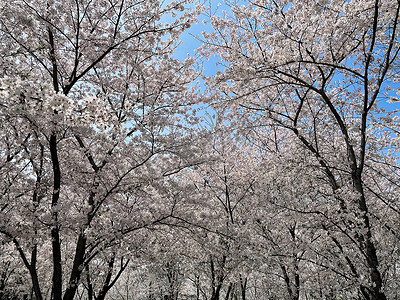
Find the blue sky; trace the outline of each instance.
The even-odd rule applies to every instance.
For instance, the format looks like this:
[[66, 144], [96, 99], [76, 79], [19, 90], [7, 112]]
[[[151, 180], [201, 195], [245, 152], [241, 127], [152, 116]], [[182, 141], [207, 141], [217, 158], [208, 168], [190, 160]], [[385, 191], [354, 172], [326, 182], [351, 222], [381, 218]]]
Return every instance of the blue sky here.
[[[211, 56], [208, 60], [204, 60], [200, 55], [196, 54], [196, 49], [201, 46], [201, 32], [206, 31], [211, 32], [212, 28], [209, 21], [209, 17], [205, 13], [197, 17], [199, 21], [182, 34], [180, 38], [182, 44], [175, 50], [175, 58], [183, 60], [189, 55], [190, 56], [196, 58], [197, 63], [201, 64], [204, 76], [212, 76], [216, 74], [217, 70], [223, 71], [224, 67], [219, 64], [220, 60], [218, 55]], [[229, 11], [229, 8], [222, 1], [214, 0], [202, 0], [207, 2], [205, 6], [209, 6], [209, 11], [206, 13], [210, 15], [215, 14], [220, 14], [224, 10]], [[389, 98], [388, 96], [387, 99], [382, 99], [379, 104], [380, 106], [385, 108], [387, 111], [400, 110], [400, 102], [390, 104], [386, 102]], [[390, 91], [388, 95], [400, 99], [399, 95], [396, 95], [396, 91]], [[400, 89], [400, 83], [391, 87]], [[206, 20], [206, 24], [202, 23]], [[384, 86], [382, 90], [384, 90]]]
[[[184, 60], [188, 55], [192, 57], [196, 58], [196, 62], [202, 65], [203, 69], [203, 74], [206, 76], [214, 76], [217, 70], [223, 71], [223, 67], [218, 64], [219, 58], [217, 55], [211, 56], [209, 60], [205, 60], [198, 55], [195, 50], [201, 46], [201, 42], [200, 40], [202, 37], [201, 33], [204, 31], [209, 32], [213, 30], [211, 24], [210, 26], [209, 17], [204, 13], [198, 16], [198, 23], [194, 24], [187, 30], [181, 35], [180, 39], [182, 43], [175, 52], [175, 58]], [[216, 14], [220, 13], [222, 8], [228, 10], [226, 6], [221, 1], [209, 0], [205, 5], [209, 7], [209, 10], [207, 14]]]

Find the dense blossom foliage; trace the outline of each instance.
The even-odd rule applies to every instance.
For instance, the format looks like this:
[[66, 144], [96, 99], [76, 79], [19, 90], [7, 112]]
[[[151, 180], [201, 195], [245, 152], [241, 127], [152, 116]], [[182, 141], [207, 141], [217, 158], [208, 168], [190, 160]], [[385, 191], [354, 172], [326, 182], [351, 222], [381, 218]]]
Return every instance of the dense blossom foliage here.
[[[205, 58], [219, 56], [222, 67], [215, 76], [205, 79], [208, 90], [200, 95], [196, 80], [201, 77], [194, 67], [195, 59], [178, 60], [173, 56], [181, 34], [208, 11], [202, 4], [191, 1], [85, 0], [17, 0], [0, 2], [0, 300], [27, 297], [31, 299], [147, 299], [151, 300], [342, 299], [399, 299], [400, 197], [399, 19], [400, 3], [394, 0], [275, 0], [225, 1], [226, 12], [209, 8], [211, 29], [203, 34], [203, 45], [198, 51]], [[209, 118], [197, 114], [205, 105]]]
[[203, 54], [219, 53], [226, 68], [210, 81], [210, 86], [220, 92], [215, 95], [225, 117], [253, 143], [260, 146], [263, 155], [270, 158], [271, 136], [277, 130], [285, 132], [284, 138], [276, 138], [276, 153], [290, 153], [283, 165], [283, 173], [275, 175], [279, 182], [272, 186], [272, 195], [293, 221], [287, 225], [293, 241], [300, 238], [306, 242], [295, 254], [295, 278], [293, 283], [282, 268], [289, 296], [298, 299], [302, 293], [307, 295], [307, 277], [323, 276], [317, 269], [322, 267], [332, 271], [326, 274], [340, 284], [331, 291], [326, 288], [320, 293], [340, 294], [344, 297], [363, 297], [367, 299], [395, 298], [397, 288], [392, 285], [397, 269], [399, 238], [397, 233], [399, 213], [397, 197], [398, 185], [398, 106], [390, 106], [398, 101], [397, 91], [399, 78], [398, 57], [400, 49], [398, 26], [400, 4], [396, 1], [260, 1], [232, 5], [231, 13], [221, 17], [215, 16], [210, 20], [216, 32], [204, 34]]
[[[1, 74], [0, 88], [1, 92], [1, 171], [0, 229], [5, 255], [14, 247], [14, 256], [25, 269], [21, 276], [24, 282], [30, 280], [32, 289], [24, 292], [34, 295], [35, 299], [73, 299], [83, 278], [90, 298], [103, 299], [129, 261], [125, 256], [146, 240], [146, 228], [166, 218], [171, 213], [169, 203], [162, 196], [168, 192], [168, 175], [192, 163], [192, 136], [184, 129], [195, 121], [187, 112], [195, 100], [194, 88], [188, 87], [195, 77], [191, 59], [181, 62], [171, 58], [180, 33], [194, 22], [196, 12], [185, 9], [186, 0], [163, 5], [158, 1], [72, 1], [1, 1], [0, 31], [2, 46], [0, 50]], [[159, 20], [163, 15], [176, 15], [172, 22], [165, 24]], [[11, 281], [5, 268], [4, 280]]]

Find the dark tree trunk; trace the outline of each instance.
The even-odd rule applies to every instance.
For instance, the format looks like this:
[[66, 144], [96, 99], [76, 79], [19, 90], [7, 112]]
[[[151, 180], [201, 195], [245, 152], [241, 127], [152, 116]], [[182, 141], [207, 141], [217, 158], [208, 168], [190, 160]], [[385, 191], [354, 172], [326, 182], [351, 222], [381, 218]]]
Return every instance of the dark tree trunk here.
[[230, 283], [228, 287], [227, 294], [226, 292], [225, 300], [229, 300], [230, 294], [231, 294], [232, 286], [234, 284]]
[[59, 299], [68, 300], [72, 300], [74, 299], [80, 277], [84, 268], [84, 258], [86, 246], [86, 239], [83, 232], [79, 235], [76, 247], [74, 260], [72, 269], [69, 281], [69, 284], [66, 290], [63, 298], [59, 298]]
[[52, 133], [50, 140], [50, 149], [51, 157], [53, 168], [53, 183], [52, 208], [52, 226], [51, 230], [52, 244], [53, 270], [52, 283], [52, 299], [57, 300], [62, 299], [62, 267], [61, 250], [59, 230], [58, 217], [58, 202], [60, 193], [61, 181], [61, 174], [58, 156], [56, 134]]
[[242, 300], [246, 300], [246, 294], [247, 282], [247, 278], [246, 278], [243, 280], [242, 276], [240, 276], [240, 280], [241, 292], [241, 296]]

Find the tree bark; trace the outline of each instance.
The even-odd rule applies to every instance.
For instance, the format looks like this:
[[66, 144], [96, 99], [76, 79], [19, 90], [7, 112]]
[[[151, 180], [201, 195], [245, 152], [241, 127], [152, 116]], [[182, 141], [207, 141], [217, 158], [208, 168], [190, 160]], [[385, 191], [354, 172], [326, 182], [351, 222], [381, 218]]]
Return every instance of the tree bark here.
[[85, 237], [83, 232], [79, 235], [76, 247], [74, 260], [72, 269], [69, 281], [69, 284], [62, 299], [65, 300], [72, 300], [74, 299], [80, 277], [84, 268], [84, 258], [86, 247], [86, 237]]
[[58, 156], [56, 135], [53, 131], [50, 138], [50, 150], [53, 169], [53, 181], [52, 210], [52, 226], [51, 230], [52, 244], [53, 270], [52, 283], [53, 283], [52, 290], [52, 299], [57, 300], [62, 299], [62, 266], [60, 238], [59, 232], [58, 215], [58, 202], [60, 193], [61, 181], [61, 174]]

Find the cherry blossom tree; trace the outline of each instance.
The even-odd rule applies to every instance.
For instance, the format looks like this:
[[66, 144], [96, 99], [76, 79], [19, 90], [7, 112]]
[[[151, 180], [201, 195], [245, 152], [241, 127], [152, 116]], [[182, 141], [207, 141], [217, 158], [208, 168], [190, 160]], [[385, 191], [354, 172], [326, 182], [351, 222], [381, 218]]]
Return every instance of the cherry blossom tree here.
[[247, 265], [247, 253], [249, 237], [252, 233], [247, 221], [249, 217], [248, 213], [251, 202], [256, 174], [251, 166], [255, 163], [251, 147], [241, 146], [224, 124], [211, 125], [213, 133], [208, 143], [204, 144], [202, 148], [207, 155], [207, 161], [180, 174], [180, 182], [187, 185], [181, 197], [181, 202], [178, 202], [175, 216], [176, 224], [187, 230], [186, 235], [187, 242], [191, 247], [183, 250], [184, 255], [190, 258], [191, 264], [187, 269], [198, 299], [233, 299], [237, 297], [241, 299], [246, 299], [246, 286], [249, 269]]
[[[315, 170], [307, 177], [318, 182], [318, 193], [309, 198], [310, 206], [296, 208], [300, 214], [318, 215], [326, 221], [318, 223], [333, 248], [330, 255], [324, 257], [329, 262], [339, 261], [336, 271], [342, 266], [344, 280], [354, 283], [352, 290], [357, 295], [366, 299], [382, 299], [393, 298], [393, 287], [389, 278], [395, 274], [393, 261], [398, 259], [397, 249], [399, 245], [397, 233], [399, 212], [396, 198], [398, 186], [398, 155], [396, 148], [399, 142], [398, 111], [395, 106], [389, 107], [389, 112], [385, 112], [381, 104], [385, 102], [394, 103], [398, 101], [394, 90], [399, 80], [398, 58], [400, 50], [398, 24], [400, 5], [397, 1], [384, 0], [360, 1], [256, 1], [238, 3], [227, 1], [232, 10], [224, 16], [210, 18], [215, 32], [203, 34], [205, 43], [201, 50], [204, 55], [219, 54], [225, 70], [209, 81], [211, 88], [220, 90], [215, 96], [228, 121], [244, 133], [251, 127], [256, 132], [254, 136], [255, 143], [263, 144], [263, 139], [257, 133], [265, 132], [265, 128], [277, 126], [285, 130], [295, 141], [292, 146], [282, 149], [294, 153], [306, 149], [307, 156], [306, 160]], [[322, 243], [316, 251], [324, 258]]]
[[[0, 83], [0, 145], [0, 230], [2, 243], [11, 244], [30, 278], [32, 291], [36, 299], [73, 299], [84, 282], [89, 298], [102, 299], [124, 270], [132, 252], [146, 237], [146, 229], [164, 220], [171, 214], [169, 203], [162, 198], [169, 188], [167, 177], [192, 164], [194, 148], [192, 141], [194, 134], [185, 130], [196, 120], [187, 113], [196, 99], [194, 87], [188, 87], [196, 76], [190, 59], [181, 62], [171, 58], [179, 35], [194, 22], [197, 11], [189, 11], [185, 5], [190, 1], [176, 1], [165, 4], [159, 1], [114, 0], [96, 1], [77, 0], [65, 1], [43, 1], [19, 0], [1, 2], [0, 25], [1, 44], [0, 53], [1, 74]], [[96, 281], [92, 277], [97, 272], [106, 276]], [[171, 23], [163, 23], [162, 16], [169, 16]]]
[[204, 44], [199, 50], [204, 56], [219, 55], [225, 70], [208, 80], [210, 105], [218, 117], [216, 123], [202, 131], [193, 105], [198, 103], [194, 59], [176, 60], [172, 56], [183, 31], [189, 28], [203, 8], [189, 0], [170, 1], [140, 0], [17, 0], [0, 2], [0, 263], [0, 298], [28, 295], [37, 299], [81, 299], [130, 298], [134, 294], [137, 299], [255, 299], [278, 297], [290, 299], [313, 298], [396, 299], [399, 288], [400, 209], [399, 162], [400, 132], [398, 99], [400, 78], [398, 25], [400, 2], [393, 0], [273, 0], [225, 1], [230, 11], [211, 17], [212, 32], [203, 33]]

